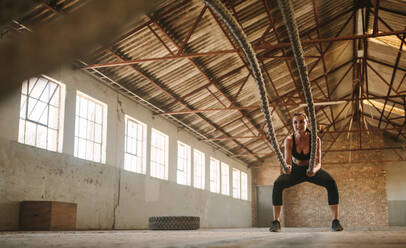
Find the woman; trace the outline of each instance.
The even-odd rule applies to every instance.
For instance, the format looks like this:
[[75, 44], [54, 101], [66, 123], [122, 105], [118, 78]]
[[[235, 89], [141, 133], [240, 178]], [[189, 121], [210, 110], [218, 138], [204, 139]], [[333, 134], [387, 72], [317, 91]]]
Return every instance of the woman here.
[[316, 148], [316, 160], [313, 170], [309, 170], [309, 164], [311, 147], [310, 138], [311, 134], [307, 128], [308, 124], [307, 116], [303, 113], [295, 113], [292, 120], [293, 124], [294, 132], [293, 136], [288, 136], [285, 140], [285, 157], [287, 166], [287, 170], [283, 170], [283, 174], [278, 177], [274, 183], [273, 194], [273, 202], [274, 220], [270, 228], [270, 232], [279, 232], [281, 228], [279, 219], [282, 207], [282, 190], [303, 182], [310, 182], [325, 187], [328, 192], [328, 202], [333, 213], [333, 219], [331, 227], [333, 231], [342, 231], [343, 229], [338, 220], [338, 210], [339, 198], [337, 186], [335, 180], [325, 171], [321, 167], [321, 143], [320, 138], [317, 137]]

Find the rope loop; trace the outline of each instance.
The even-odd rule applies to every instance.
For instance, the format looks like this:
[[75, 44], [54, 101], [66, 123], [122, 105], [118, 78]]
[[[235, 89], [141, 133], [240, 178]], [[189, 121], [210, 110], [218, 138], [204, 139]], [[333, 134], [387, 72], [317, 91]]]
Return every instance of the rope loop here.
[[[263, 112], [268, 133], [267, 137], [270, 142], [278, 160], [284, 170], [288, 167], [283, 157], [282, 153], [277, 142], [269, 110], [269, 103], [265, 86], [264, 78], [261, 71], [255, 52], [252, 47], [243, 31], [227, 8], [218, 0], [203, 0], [208, 7], [210, 7], [229, 29], [243, 51], [250, 65], [251, 70], [257, 84], [259, 94], [261, 102], [261, 111]], [[311, 123], [311, 145], [311, 152], [309, 168], [313, 168], [315, 159], [316, 137], [316, 127], [315, 114], [311, 91], [310, 90], [308, 77], [303, 54], [303, 50], [299, 41], [298, 33], [291, 9], [290, 2], [289, 0], [278, 0], [288, 31], [299, 72], [308, 108], [309, 116]], [[296, 33], [296, 42], [294, 42], [295, 38], [295, 35], [290, 33]]]

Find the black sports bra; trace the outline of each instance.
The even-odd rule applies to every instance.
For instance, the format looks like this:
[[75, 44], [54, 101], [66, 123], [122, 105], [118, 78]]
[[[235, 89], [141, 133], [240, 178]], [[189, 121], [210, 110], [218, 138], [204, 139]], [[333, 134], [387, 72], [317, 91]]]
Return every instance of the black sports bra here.
[[292, 156], [298, 160], [310, 160], [311, 143], [311, 138], [309, 138], [309, 153], [305, 154], [304, 155], [303, 151], [300, 153], [298, 153], [296, 149], [295, 138], [294, 134], [292, 135], [293, 143], [292, 152]]

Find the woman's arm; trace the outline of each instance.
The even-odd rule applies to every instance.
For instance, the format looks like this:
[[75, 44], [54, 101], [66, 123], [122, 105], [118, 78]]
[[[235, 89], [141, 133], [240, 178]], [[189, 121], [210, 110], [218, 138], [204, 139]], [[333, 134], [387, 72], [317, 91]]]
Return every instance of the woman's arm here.
[[285, 140], [284, 143], [284, 155], [286, 163], [288, 168], [285, 172], [285, 170], [283, 170], [285, 174], [289, 174], [291, 173], [292, 163], [292, 145], [293, 143], [292, 136], [289, 135]]

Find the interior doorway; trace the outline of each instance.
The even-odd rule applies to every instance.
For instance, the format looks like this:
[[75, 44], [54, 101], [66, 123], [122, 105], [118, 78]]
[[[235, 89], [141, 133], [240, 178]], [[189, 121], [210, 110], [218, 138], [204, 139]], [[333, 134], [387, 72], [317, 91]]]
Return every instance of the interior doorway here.
[[269, 227], [272, 220], [273, 220], [272, 199], [272, 194], [273, 186], [265, 185], [258, 185], [257, 188], [257, 227]]

